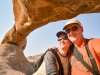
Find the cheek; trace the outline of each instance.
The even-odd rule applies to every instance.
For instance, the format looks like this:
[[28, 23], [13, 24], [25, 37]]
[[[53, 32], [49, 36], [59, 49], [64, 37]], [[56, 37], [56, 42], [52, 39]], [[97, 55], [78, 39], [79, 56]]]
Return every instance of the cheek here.
[[69, 40], [72, 42], [77, 38], [69, 37]]
[[67, 39], [66, 44], [71, 45], [71, 41], [68, 40]]
[[67, 34], [68, 38], [70, 38], [70, 34]]

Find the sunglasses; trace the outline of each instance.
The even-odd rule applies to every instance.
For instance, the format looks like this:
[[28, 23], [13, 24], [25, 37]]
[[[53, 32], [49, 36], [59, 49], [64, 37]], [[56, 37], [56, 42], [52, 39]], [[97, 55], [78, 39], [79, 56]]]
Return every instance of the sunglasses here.
[[63, 39], [64, 40], [68, 40], [68, 37], [66, 36], [62, 38], [58, 38], [58, 41], [61, 41]]
[[77, 26], [75, 26], [69, 29], [66, 29], [65, 31], [66, 33], [70, 33], [71, 29], [72, 31], [76, 31], [81, 27]]

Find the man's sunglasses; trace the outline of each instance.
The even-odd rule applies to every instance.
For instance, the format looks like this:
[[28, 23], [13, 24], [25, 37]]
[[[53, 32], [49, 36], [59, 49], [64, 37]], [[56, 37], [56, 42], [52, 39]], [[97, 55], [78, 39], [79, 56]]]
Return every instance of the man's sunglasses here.
[[70, 33], [71, 29], [72, 31], [76, 31], [81, 27], [77, 26], [75, 26], [69, 29], [66, 29], [65, 31], [66, 33]]
[[64, 40], [68, 40], [68, 37], [66, 36], [62, 38], [58, 38], [58, 41], [61, 41], [63, 39]]

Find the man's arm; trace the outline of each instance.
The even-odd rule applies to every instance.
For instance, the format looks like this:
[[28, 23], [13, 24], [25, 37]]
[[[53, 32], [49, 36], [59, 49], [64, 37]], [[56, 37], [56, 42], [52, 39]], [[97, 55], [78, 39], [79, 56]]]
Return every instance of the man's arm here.
[[94, 39], [92, 39], [92, 46], [97, 55], [100, 57], [100, 39], [98, 38]]

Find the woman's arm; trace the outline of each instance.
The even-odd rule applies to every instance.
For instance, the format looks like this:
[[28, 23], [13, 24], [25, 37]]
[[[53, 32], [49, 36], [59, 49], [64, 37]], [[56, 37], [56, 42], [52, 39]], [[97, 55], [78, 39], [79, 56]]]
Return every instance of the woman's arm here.
[[59, 71], [58, 70], [56, 58], [51, 51], [47, 51], [47, 53], [46, 53], [44, 58], [46, 71], [46, 75], [59, 75]]

